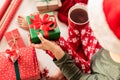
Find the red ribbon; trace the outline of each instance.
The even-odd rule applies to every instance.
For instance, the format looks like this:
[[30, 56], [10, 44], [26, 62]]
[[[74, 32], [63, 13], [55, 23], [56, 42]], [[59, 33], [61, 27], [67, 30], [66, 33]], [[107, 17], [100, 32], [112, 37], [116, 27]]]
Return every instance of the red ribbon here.
[[12, 49], [13, 50], [7, 49], [5, 52], [10, 55], [7, 57], [14, 62], [16, 61], [19, 56], [19, 55], [16, 50]]
[[31, 27], [29, 28], [40, 29], [44, 31], [44, 35], [47, 39], [48, 37], [48, 31], [53, 30], [56, 28], [57, 24], [56, 25], [56, 20], [54, 15], [50, 15], [46, 14], [42, 17], [44, 18], [42, 19], [40, 14], [35, 14], [34, 17], [34, 19], [30, 18], [30, 21], [33, 23], [29, 26]]

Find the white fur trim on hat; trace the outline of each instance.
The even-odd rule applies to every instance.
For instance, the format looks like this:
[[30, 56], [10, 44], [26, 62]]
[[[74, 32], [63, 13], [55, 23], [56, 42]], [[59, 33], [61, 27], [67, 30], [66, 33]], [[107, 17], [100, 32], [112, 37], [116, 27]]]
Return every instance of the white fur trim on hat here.
[[120, 53], [120, 41], [114, 34], [109, 27], [107, 22], [106, 21], [106, 20], [103, 9], [103, 0], [89, 0], [88, 3], [88, 15], [91, 27], [93, 31], [95, 36], [98, 40], [102, 47], [109, 51], [113, 53]]

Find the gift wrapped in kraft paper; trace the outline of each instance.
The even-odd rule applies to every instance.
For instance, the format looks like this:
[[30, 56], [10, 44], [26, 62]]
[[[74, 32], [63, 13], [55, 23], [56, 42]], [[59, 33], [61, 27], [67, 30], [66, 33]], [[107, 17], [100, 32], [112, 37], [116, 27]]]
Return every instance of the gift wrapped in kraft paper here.
[[61, 1], [59, 0], [37, 0], [36, 3], [37, 6], [36, 6], [38, 10], [40, 13], [53, 11], [59, 9], [62, 5]]
[[35, 49], [32, 47], [21, 47], [23, 48], [15, 49], [8, 49], [4, 52], [0, 52], [0, 66], [1, 64], [0, 69], [0, 80], [36, 80], [40, 79], [40, 71], [39, 69], [37, 60], [36, 55]]
[[32, 43], [37, 43], [35, 44], [40, 43], [40, 39], [38, 37], [38, 32], [40, 32], [43, 36], [44, 37], [47, 39], [51, 40], [55, 40], [59, 39], [60, 35], [60, 30], [58, 26], [57, 25], [56, 19], [54, 15], [50, 14], [46, 14], [42, 15], [38, 13], [35, 14], [31, 16], [27, 16], [26, 19], [28, 23], [29, 27], [30, 35]]

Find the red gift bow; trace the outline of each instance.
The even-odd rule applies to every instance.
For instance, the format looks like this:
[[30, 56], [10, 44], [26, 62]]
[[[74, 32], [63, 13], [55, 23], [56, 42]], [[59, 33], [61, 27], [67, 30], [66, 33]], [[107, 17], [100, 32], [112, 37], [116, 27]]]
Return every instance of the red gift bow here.
[[44, 35], [47, 39], [48, 37], [48, 31], [53, 30], [55, 29], [57, 25], [56, 20], [54, 15], [50, 15], [46, 14], [43, 16], [43, 19], [41, 19], [41, 15], [39, 13], [34, 15], [34, 19], [30, 18], [30, 21], [33, 23], [29, 26], [31, 27], [29, 28], [40, 29], [44, 31]]
[[12, 42], [14, 44], [10, 47], [14, 46], [19, 47], [17, 46], [17, 42], [16, 39], [17, 41], [20, 37], [18, 35], [14, 35], [11, 31], [12, 39], [7, 42], [10, 43]]
[[14, 50], [15, 49], [9, 50], [11, 49], [6, 49], [5, 53], [6, 52], [9, 56], [7, 57], [13, 62], [14, 62], [19, 58], [19, 54], [18, 51]]

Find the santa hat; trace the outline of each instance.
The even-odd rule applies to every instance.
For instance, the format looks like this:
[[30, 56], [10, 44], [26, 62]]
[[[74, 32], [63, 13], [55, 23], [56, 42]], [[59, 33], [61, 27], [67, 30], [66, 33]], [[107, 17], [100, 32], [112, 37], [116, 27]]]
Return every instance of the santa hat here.
[[120, 1], [118, 0], [89, 0], [88, 3], [88, 12], [89, 20], [90, 24], [95, 36], [98, 40], [102, 47], [109, 51], [113, 53], [120, 53]]

